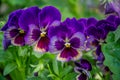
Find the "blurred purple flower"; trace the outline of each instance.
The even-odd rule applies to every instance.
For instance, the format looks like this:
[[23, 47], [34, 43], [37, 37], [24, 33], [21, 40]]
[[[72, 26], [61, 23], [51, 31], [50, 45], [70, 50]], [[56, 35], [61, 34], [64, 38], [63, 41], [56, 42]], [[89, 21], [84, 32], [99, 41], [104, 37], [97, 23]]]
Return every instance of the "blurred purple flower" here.
[[71, 19], [67, 18], [65, 21], [58, 26], [50, 28], [50, 29], [48, 33], [50, 34], [47, 34], [51, 37], [50, 44], [50, 52], [54, 52], [54, 54], [56, 50], [58, 54], [59, 53], [57, 57], [58, 60], [63, 61], [78, 60], [82, 55], [82, 54], [81, 50], [84, 45], [85, 39], [85, 37], [83, 33], [84, 29], [84, 26], [78, 22], [75, 18]]
[[88, 80], [88, 79], [90, 75], [89, 76], [89, 71], [93, 70], [92, 69], [92, 66], [90, 62], [85, 59], [80, 59], [80, 61], [79, 62], [75, 62], [76, 67], [75, 68], [75, 72], [79, 73], [78, 77], [77, 75], [77, 80]]
[[108, 16], [105, 20], [100, 20], [96, 25], [97, 29], [98, 28], [104, 29], [105, 32], [103, 33], [105, 34], [103, 38], [103, 39], [107, 37], [105, 36], [109, 33], [107, 32], [114, 31], [115, 31], [120, 24], [120, 18], [119, 17], [114, 15], [112, 15]]
[[44, 53], [44, 52], [48, 51], [49, 48], [47, 47], [49, 46], [50, 38], [48, 36], [48, 31], [50, 27], [54, 26], [59, 25], [61, 19], [61, 15], [59, 11], [54, 7], [51, 6], [47, 6], [45, 7], [40, 11], [36, 6], [35, 10], [34, 8], [24, 11], [24, 12], [21, 16], [20, 21], [20, 25], [25, 31], [28, 30], [28, 32], [25, 38], [26, 43], [29, 45], [35, 45], [34, 50], [38, 52]]
[[108, 2], [107, 2], [105, 6], [105, 14], [116, 13], [120, 16], [120, 0], [112, 0]]
[[112, 2], [107, 2], [105, 5], [105, 14], [117, 13], [116, 12], [114, 9], [112, 4], [110, 3]]

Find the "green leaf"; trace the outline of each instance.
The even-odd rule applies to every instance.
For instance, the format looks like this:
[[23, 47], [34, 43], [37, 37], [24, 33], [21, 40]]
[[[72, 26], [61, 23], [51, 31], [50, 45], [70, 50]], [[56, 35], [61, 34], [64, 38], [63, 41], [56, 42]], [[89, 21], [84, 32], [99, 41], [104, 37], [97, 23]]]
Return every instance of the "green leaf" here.
[[115, 34], [112, 32], [110, 32], [107, 37], [106, 40], [108, 42], [114, 42], [115, 40]]
[[120, 32], [120, 27], [118, 27], [118, 29], [116, 31], [112, 32], [109, 33], [106, 40], [106, 43], [102, 45], [102, 50], [105, 57], [104, 65], [108, 66], [110, 70], [111, 70], [113, 74], [112, 78], [114, 79], [112, 80], [119, 80], [120, 78], [120, 34], [119, 36]]
[[33, 72], [37, 72], [43, 69], [44, 65], [41, 63], [39, 63], [36, 67]]
[[39, 80], [51, 80], [51, 77], [48, 77], [49, 73], [48, 69], [44, 69], [43, 71], [40, 71], [38, 76], [42, 78]]
[[0, 73], [0, 80], [6, 80], [4, 76]]
[[120, 39], [120, 25], [114, 33], [115, 35], [115, 41], [118, 41], [116, 40]]
[[120, 80], [120, 74], [114, 74], [112, 75], [113, 79], [114, 80]]
[[18, 49], [19, 54], [17, 55], [22, 56], [26, 56], [24, 55], [28, 54], [27, 49], [28, 51], [28, 47], [24, 46], [20, 47], [22, 46], [19, 46]]
[[68, 66], [66, 67], [60, 72], [60, 76], [63, 77], [67, 74], [72, 71], [73, 67], [72, 69], [72, 66]]
[[40, 77], [31, 77], [33, 78], [29, 78], [26, 80], [44, 80]]
[[17, 68], [17, 65], [14, 63], [10, 63], [6, 65], [4, 70], [3, 75], [5, 76]]
[[48, 52], [44, 54], [43, 55], [41, 58], [42, 59], [51, 59], [51, 60], [55, 58], [55, 54], [53, 54]]
[[1, 50], [0, 51], [0, 62], [5, 62], [6, 61], [5, 56], [5, 52]]
[[45, 54], [41, 54], [33, 51], [32, 53], [36, 58], [40, 58]]
[[55, 59], [57, 58], [53, 59], [52, 63], [53, 65], [53, 71], [58, 75], [59, 75], [59, 71], [58, 67], [59, 69], [58, 65], [58, 61]]
[[25, 4], [25, 0], [20, 0], [22, 1], [16, 0], [12, 0], [14, 1], [9, 1], [10, 4], [14, 6], [17, 5], [21, 5]]
[[50, 74], [46, 77], [56, 77], [56, 75], [54, 74]]
[[120, 74], [120, 62], [117, 58], [112, 56], [113, 55], [105, 54], [105, 59], [104, 64], [110, 68], [110, 69], [113, 73], [114, 74]]
[[76, 77], [78, 75], [74, 72], [68, 74], [62, 79], [65, 80], [76, 80]]

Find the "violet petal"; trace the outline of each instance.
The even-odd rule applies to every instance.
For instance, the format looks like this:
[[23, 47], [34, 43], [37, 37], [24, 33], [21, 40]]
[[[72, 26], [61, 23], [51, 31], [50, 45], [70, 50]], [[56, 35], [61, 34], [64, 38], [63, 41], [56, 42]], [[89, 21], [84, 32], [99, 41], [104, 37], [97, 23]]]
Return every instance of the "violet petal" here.
[[37, 7], [33, 6], [35, 7], [31, 7], [25, 10], [21, 16], [20, 15], [19, 22], [20, 28], [21, 28], [25, 31], [27, 32], [29, 25], [36, 25], [38, 27], [39, 26], [38, 19], [38, 15], [41, 10]]
[[47, 6], [43, 8], [39, 14], [39, 21], [40, 27], [47, 27], [45, 26], [49, 25], [56, 20], [60, 21], [61, 19], [61, 15], [58, 9], [54, 7], [50, 6]]

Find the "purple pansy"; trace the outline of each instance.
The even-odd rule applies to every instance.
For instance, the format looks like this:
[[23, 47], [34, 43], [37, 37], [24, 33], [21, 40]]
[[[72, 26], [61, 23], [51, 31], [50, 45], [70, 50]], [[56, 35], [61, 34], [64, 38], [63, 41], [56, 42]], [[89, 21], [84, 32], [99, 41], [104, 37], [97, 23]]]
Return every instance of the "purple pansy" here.
[[[49, 6], [45, 6], [47, 7], [42, 8], [42, 10], [36, 9], [38, 8], [33, 9], [29, 9], [23, 12], [23, 13], [20, 18], [20, 25], [25, 31], [28, 30], [28, 32], [25, 38], [26, 43], [29, 45], [35, 45], [34, 49], [35, 51], [43, 53], [49, 50], [49, 49], [48, 45], [49, 47], [50, 38], [48, 36], [48, 31], [50, 27], [55, 27], [53, 26], [59, 25], [61, 19], [61, 15], [59, 11], [55, 7]], [[25, 20], [24, 22], [22, 21]]]
[[[92, 49], [99, 45], [99, 43], [103, 42], [101, 43], [103, 43], [107, 35], [110, 31], [115, 31], [120, 23], [119, 20], [120, 22], [120, 18], [116, 17], [118, 16], [111, 15], [106, 18], [107, 19], [97, 21], [96, 23], [95, 20], [90, 20], [89, 18], [89, 23], [93, 25], [90, 26], [86, 25], [87, 27], [85, 31], [87, 38], [86, 47], [90, 48], [91, 49]], [[88, 21], [87, 20], [85, 24], [87, 24]]]
[[50, 44], [50, 52], [54, 52], [54, 53], [56, 52], [60, 54], [57, 55], [57, 59], [61, 61], [68, 61], [73, 60], [73, 61], [78, 59], [82, 56], [82, 52], [81, 51], [84, 45], [85, 39], [85, 37], [83, 33], [82, 33], [84, 29], [84, 26], [78, 22], [75, 18], [71, 19], [68, 18], [58, 26], [50, 28], [48, 36], [51, 37]]
[[[98, 41], [97, 40], [95, 40], [95, 37], [97, 37], [98, 38], [99, 35], [99, 32], [98, 33], [99, 29], [96, 29], [95, 25], [96, 26], [97, 22], [99, 21], [96, 19], [92, 17], [87, 19], [87, 18], [82, 18], [78, 20], [79, 21], [79, 23], [82, 23], [84, 25], [84, 33], [87, 39], [85, 44], [86, 46], [84, 47], [86, 51], [91, 50], [91, 49], [95, 48], [96, 45], [98, 45]], [[95, 32], [96, 32], [96, 33]], [[95, 33], [95, 34], [94, 33]]]
[[100, 20], [96, 25], [97, 28], [100, 28], [104, 30], [105, 31], [104, 33], [105, 35], [104, 36], [106, 39], [106, 35], [107, 35], [109, 31], [115, 31], [120, 23], [119, 20], [120, 22], [120, 18], [117, 16], [112, 15], [108, 16], [105, 20]]
[[[25, 32], [26, 31], [22, 30], [19, 24], [19, 19], [21, 15], [24, 11], [25, 10], [20, 10], [22, 9], [18, 10], [17, 10], [11, 13], [9, 17], [8, 21], [5, 25], [1, 30], [4, 31], [5, 39], [7, 40], [4, 40], [4, 41], [8, 40], [6, 41], [12, 41], [10, 42], [14, 45], [21, 46], [25, 45], [25, 39], [24, 41]], [[4, 44], [3, 45], [7, 44], [4, 42], [3, 42]]]
[[80, 59], [80, 61], [79, 62], [75, 62], [76, 67], [75, 68], [75, 72], [79, 73], [80, 74], [76, 77], [77, 79], [78, 80], [88, 80], [88, 79], [90, 75], [89, 76], [89, 71], [93, 70], [92, 69], [92, 66], [90, 62], [85, 59]]
[[[87, 28], [86, 32], [88, 37], [90, 35], [91, 35], [95, 37], [97, 40], [104, 39], [106, 38], [106, 34], [107, 35], [109, 31], [113, 31], [117, 29], [117, 27], [120, 23], [119, 20], [120, 22], [120, 20], [117, 16], [111, 15], [106, 18], [107, 19], [96, 21], [98, 22], [94, 24], [96, 25], [93, 25]], [[92, 22], [93, 24], [95, 23], [93, 22]]]

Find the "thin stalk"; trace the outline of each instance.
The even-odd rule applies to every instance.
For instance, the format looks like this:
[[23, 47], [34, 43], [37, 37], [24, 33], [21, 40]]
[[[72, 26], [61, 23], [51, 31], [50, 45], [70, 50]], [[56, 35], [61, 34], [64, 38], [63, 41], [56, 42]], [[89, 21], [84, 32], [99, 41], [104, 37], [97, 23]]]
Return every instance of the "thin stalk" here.
[[95, 65], [97, 72], [102, 79], [103, 77], [100, 72], [99, 68], [96, 66]]

